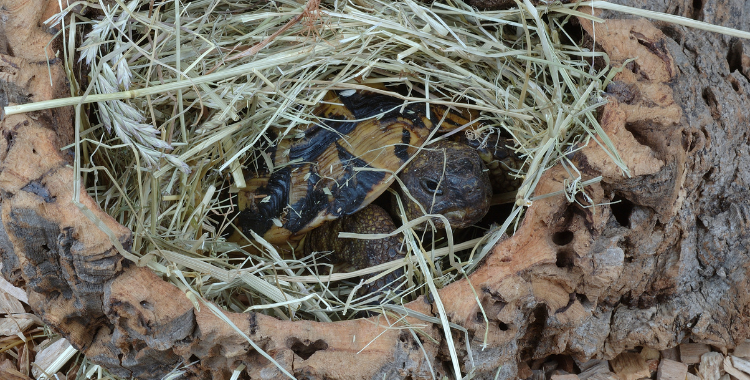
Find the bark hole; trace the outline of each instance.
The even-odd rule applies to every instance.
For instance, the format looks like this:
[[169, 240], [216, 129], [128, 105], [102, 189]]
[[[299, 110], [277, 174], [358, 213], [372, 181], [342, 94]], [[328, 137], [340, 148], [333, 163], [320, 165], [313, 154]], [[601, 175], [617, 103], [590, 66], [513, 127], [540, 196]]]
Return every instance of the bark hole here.
[[710, 111], [711, 116], [715, 119], [719, 119], [720, 117], [719, 104], [715, 95], [710, 88], [706, 87], [702, 93], [702, 97], [704, 101], [707, 105]]
[[6, 149], [6, 154], [12, 148], [17, 132], [13, 131], [3, 130], [3, 135], [6, 141], [7, 146]]
[[[490, 291], [489, 289], [482, 289], [486, 295], [482, 301], [482, 305], [487, 316], [499, 315], [502, 311], [508, 303], [504, 299], [502, 295], [497, 292]], [[483, 322], [485, 319], [481, 316], [481, 312], [478, 312], [478, 322]]]
[[734, 91], [740, 94], [744, 93], [743, 92], [742, 87], [741, 87], [739, 82], [735, 77], [731, 76], [729, 77], [729, 81]]
[[407, 337], [406, 333], [401, 333], [399, 336], [399, 341], [403, 343], [406, 343], [408, 341], [408, 337]]
[[562, 34], [561, 38], [563, 38], [570, 43], [579, 44], [584, 40], [584, 34], [583, 29], [577, 19], [572, 18], [570, 22], [564, 24], [563, 29], [567, 32]]
[[692, 13], [691, 18], [698, 20], [702, 11], [703, 4], [702, 0], [693, 0], [692, 5]]
[[529, 323], [525, 333], [523, 337], [519, 339], [519, 346], [523, 348], [519, 356], [520, 361], [527, 361], [533, 359], [536, 348], [541, 340], [546, 322], [549, 315], [546, 304], [538, 304], [531, 312], [528, 319]]
[[638, 74], [640, 71], [640, 66], [634, 61], [632, 61], [625, 65], [625, 67], [635, 74]]
[[683, 35], [681, 30], [680, 30], [674, 25], [670, 23], [659, 23], [655, 25], [665, 34], [665, 35], [673, 40], [678, 44], [682, 44]]
[[631, 133], [636, 141], [640, 144], [645, 146], [649, 146], [647, 137], [642, 133], [644, 126], [640, 123], [626, 123], [625, 128], [627, 130]]
[[630, 217], [632, 213], [634, 208], [634, 204], [630, 201], [617, 194], [613, 199], [610, 205], [611, 210], [612, 214], [619, 225], [623, 227], [630, 228]]
[[577, 254], [573, 251], [568, 249], [564, 249], [557, 252], [556, 262], [556, 266], [562, 268], [572, 268], [574, 265], [574, 261]]
[[56, 201], [56, 197], [52, 196], [46, 186], [44, 186], [40, 181], [34, 180], [26, 184], [21, 190], [32, 193], [42, 198], [46, 203], [51, 203]]
[[564, 246], [568, 244], [574, 239], [574, 235], [572, 231], [568, 230], [564, 230], [566, 231], [560, 231], [553, 234], [552, 239], [553, 243], [559, 246]]
[[316, 352], [321, 350], [325, 350], [328, 348], [328, 344], [324, 341], [320, 339], [316, 341], [309, 344], [306, 344], [297, 338], [290, 338], [289, 343], [289, 347], [293, 352], [304, 360], [306, 360], [312, 356]]
[[709, 168], [709, 169], [702, 177], [705, 182], [711, 182], [711, 178], [712, 176], [715, 172], [715, 168], [711, 167], [713, 168]]
[[585, 294], [577, 293], [575, 293], [575, 296], [578, 301], [585, 307], [589, 307], [593, 305], [592, 304], [591, 302]]
[[[730, 42], [729, 47], [727, 54], [727, 60], [729, 67], [730, 72], [738, 71], [742, 72], [742, 64], [743, 46], [741, 41], [737, 38], [733, 38]], [[737, 85], [733, 83], [733, 86], [737, 92]]]
[[702, 132], [696, 129], [691, 131], [685, 130], [682, 131], [682, 141], [683, 149], [689, 154], [693, 154], [697, 151], [703, 149], [705, 144], [704, 140], [704, 136]]
[[481, 312], [477, 312], [475, 316], [475, 321], [479, 323], [483, 322], [484, 320], [484, 314]]

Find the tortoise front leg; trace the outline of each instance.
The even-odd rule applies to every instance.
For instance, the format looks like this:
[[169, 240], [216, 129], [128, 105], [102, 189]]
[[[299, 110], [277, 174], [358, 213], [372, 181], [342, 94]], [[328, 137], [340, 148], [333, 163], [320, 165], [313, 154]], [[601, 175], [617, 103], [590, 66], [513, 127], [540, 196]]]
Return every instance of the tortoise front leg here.
[[[379, 206], [372, 204], [350, 216], [346, 216], [326, 224], [310, 232], [306, 238], [304, 245], [306, 253], [325, 251], [333, 251], [331, 257], [333, 262], [341, 262], [350, 264], [357, 269], [362, 269], [405, 257], [402, 250], [402, 239], [398, 236], [393, 236], [381, 239], [368, 240], [362, 239], [343, 239], [338, 237], [339, 232], [348, 232], [362, 234], [378, 234], [394, 232], [396, 227], [389, 214]], [[395, 286], [395, 281], [403, 275], [403, 270], [399, 269], [362, 288], [359, 294], [367, 294], [386, 289], [386, 285]], [[369, 275], [364, 278], [374, 277]]]

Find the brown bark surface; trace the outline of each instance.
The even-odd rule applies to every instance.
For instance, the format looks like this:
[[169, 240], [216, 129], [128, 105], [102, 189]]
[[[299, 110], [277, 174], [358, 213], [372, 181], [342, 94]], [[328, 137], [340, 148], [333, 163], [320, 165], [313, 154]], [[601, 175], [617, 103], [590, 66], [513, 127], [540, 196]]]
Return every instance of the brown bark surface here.
[[[591, 25], [581, 21], [599, 50], [607, 51], [614, 66], [636, 56], [608, 88], [609, 103], [600, 112], [601, 123], [633, 175], [626, 179], [595, 142], [572, 157], [587, 178], [602, 175], [604, 180], [588, 190], [597, 203], [620, 202], [588, 209], [559, 196], [537, 201], [528, 210], [518, 234], [500, 243], [470, 279], [490, 320], [485, 324], [468, 281], [455, 282], [439, 292], [451, 321], [467, 329], [468, 337], [454, 329], [463, 372], [472, 371], [477, 378], [514, 378], [520, 362], [562, 353], [581, 359], [600, 357], [609, 359], [629, 348], [642, 345], [664, 350], [686, 340], [730, 348], [750, 336], [750, 252], [750, 43], [720, 35], [637, 19], [610, 19], [593, 33]], [[27, 290], [33, 310], [91, 358], [121, 376], [156, 380], [180, 364], [194, 362], [184, 377], [224, 379], [244, 363], [250, 378], [285, 378], [279, 370], [251, 347], [247, 340], [216, 317], [204, 304], [198, 311], [183, 293], [148, 270], [122, 259], [105, 231], [127, 248], [132, 233], [101, 212], [85, 193], [80, 194], [81, 205], [73, 204], [73, 171], [67, 165], [70, 157], [59, 149], [71, 140], [72, 110], [59, 109], [6, 117], [0, 125], [0, 186], [1, 206], [0, 241], [4, 277]], [[262, 314], [226, 314], [246, 335], [297, 378], [395, 378], [431, 379], [430, 365], [439, 377], [453, 375], [440, 325], [425, 325], [420, 347], [408, 330], [388, 329], [391, 320], [381, 317], [329, 324], [305, 321], [280, 321]], [[40, 23], [53, 12], [58, 2], [0, 0], [0, 101], [16, 104], [64, 96], [67, 90], [64, 73], [52, 47], [44, 54], [51, 33]], [[696, 18], [712, 23], [750, 31], [750, 4], [742, 0], [727, 1], [708, 0], [697, 10], [692, 1], [642, 1], [628, 4]], [[562, 189], [567, 173], [558, 166], [547, 173], [536, 190], [538, 195]], [[435, 304], [423, 298], [406, 305], [415, 312], [436, 316]], [[81, 211], [89, 210], [105, 222], [99, 227]], [[488, 328], [487, 347], [481, 347]], [[48, 66], [54, 81], [50, 88]]]

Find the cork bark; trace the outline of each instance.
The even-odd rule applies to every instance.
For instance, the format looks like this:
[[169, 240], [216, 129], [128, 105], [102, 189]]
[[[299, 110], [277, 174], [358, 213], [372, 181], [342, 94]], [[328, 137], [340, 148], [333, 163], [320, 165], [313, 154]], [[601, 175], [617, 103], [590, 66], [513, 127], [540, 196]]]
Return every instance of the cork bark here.
[[[750, 336], [750, 252], [750, 42], [667, 24], [605, 13], [604, 26], [579, 21], [593, 47], [606, 51], [615, 66], [635, 57], [606, 89], [609, 103], [600, 110], [600, 123], [617, 147], [632, 176], [626, 179], [595, 141], [571, 156], [586, 179], [601, 175], [604, 180], [588, 189], [592, 199], [603, 206], [588, 208], [559, 196], [533, 202], [515, 236], [500, 242], [470, 279], [490, 322], [485, 323], [468, 280], [458, 281], [439, 291], [450, 320], [467, 331], [453, 330], [462, 371], [478, 378], [514, 378], [520, 362], [555, 354], [568, 354], [582, 360], [594, 357], [609, 359], [636, 345], [664, 349], [689, 340], [730, 348]], [[190, 363], [184, 378], [225, 379], [242, 363], [249, 378], [285, 378], [278, 368], [252, 348], [246, 339], [214, 315], [205, 304], [198, 310], [180, 290], [119, 255], [113, 241], [128, 250], [132, 233], [101, 211], [83, 191], [75, 204], [70, 152], [59, 150], [72, 140], [72, 110], [64, 108], [5, 117], [0, 124], [0, 250], [3, 277], [27, 290], [32, 310], [93, 360], [120, 376], [156, 380], [182, 363]], [[424, 326], [422, 336], [388, 326], [395, 322], [382, 316], [344, 322], [283, 321], [257, 313], [226, 313], [238, 329], [297, 378], [362, 379], [424, 379], [454, 377], [441, 326], [408, 319]], [[47, 44], [54, 31], [40, 23], [56, 11], [57, 0], [0, 0], [0, 101], [9, 105], [65, 96], [69, 90], [54, 44]], [[750, 4], [743, 1], [640, 1], [628, 4], [750, 31]], [[538, 195], [562, 189], [567, 173], [559, 166], [547, 172], [537, 188]], [[436, 316], [434, 301], [421, 298], [405, 306], [414, 312]], [[103, 221], [94, 224], [87, 213]]]

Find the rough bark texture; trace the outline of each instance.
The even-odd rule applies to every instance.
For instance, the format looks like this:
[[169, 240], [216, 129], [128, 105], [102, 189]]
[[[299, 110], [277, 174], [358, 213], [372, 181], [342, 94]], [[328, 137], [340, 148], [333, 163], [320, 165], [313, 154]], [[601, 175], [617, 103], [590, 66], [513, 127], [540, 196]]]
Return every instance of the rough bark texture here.
[[[457, 281], [439, 292], [452, 322], [467, 328], [470, 337], [455, 333], [463, 371], [473, 371], [477, 378], [514, 378], [518, 362], [564, 352], [581, 359], [597, 356], [609, 359], [635, 345], [665, 349], [688, 339], [728, 348], [749, 337], [750, 315], [750, 192], [750, 43], [723, 36], [639, 19], [611, 19], [595, 28], [596, 48], [607, 51], [614, 65], [637, 56], [608, 88], [610, 103], [601, 110], [601, 122], [633, 175], [625, 179], [595, 142], [572, 157], [587, 178], [602, 174], [604, 181], [589, 190], [595, 202], [621, 201], [612, 205], [586, 209], [559, 196], [537, 201], [529, 210], [517, 235], [500, 243], [470, 279], [490, 320], [485, 325], [468, 281]], [[26, 288], [33, 310], [91, 358], [121, 376], [156, 379], [183, 362], [194, 362], [185, 378], [228, 378], [233, 369], [244, 363], [251, 378], [284, 378], [280, 371], [205, 307], [197, 311], [180, 290], [120, 257], [107, 235], [82, 213], [86, 208], [98, 216], [114, 238], [127, 248], [131, 233], [101, 212], [87, 195], [80, 193], [81, 205], [72, 204], [73, 174], [60, 147], [70, 140], [71, 110], [62, 109], [4, 118], [0, 127], [0, 188], [1, 202], [0, 247], [5, 278]], [[439, 377], [452, 376], [442, 328], [428, 324], [423, 330], [437, 342], [422, 338], [422, 349], [407, 330], [387, 329], [389, 321], [382, 317], [330, 324], [305, 321], [290, 322], [253, 314], [226, 314], [249, 337], [297, 378], [394, 378], [431, 379], [430, 364]], [[1, 0], [0, 80], [3, 100], [12, 104], [47, 99], [63, 94], [67, 88], [59, 60], [50, 61], [54, 86], [50, 87], [44, 48], [51, 34], [40, 24], [58, 3], [41, 0]], [[750, 3], [743, 0], [701, 2], [641, 0], [629, 4], [750, 31]], [[540, 194], [561, 189], [566, 173], [561, 167], [548, 171], [536, 191]], [[406, 306], [418, 312], [434, 316], [435, 305], [422, 298]], [[490, 328], [486, 349], [481, 347], [486, 328]], [[585, 30], [593, 37], [592, 26], [582, 21]]]

